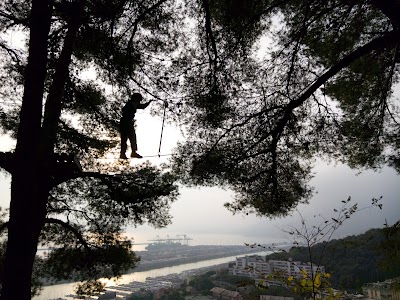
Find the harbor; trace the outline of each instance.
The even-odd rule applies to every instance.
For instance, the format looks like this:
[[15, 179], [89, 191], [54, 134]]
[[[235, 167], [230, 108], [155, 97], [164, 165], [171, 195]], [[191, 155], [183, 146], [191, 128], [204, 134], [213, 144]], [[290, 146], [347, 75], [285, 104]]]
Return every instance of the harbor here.
[[[187, 279], [191, 276], [201, 274], [206, 272], [210, 270], [215, 270], [220, 269], [226, 267], [226, 263], [222, 263], [224, 264], [215, 265], [192, 270], [184, 271], [180, 273], [175, 273], [154, 277], [147, 277], [144, 282], [136, 281], [129, 282], [124, 284], [107, 286], [104, 292], [100, 296], [94, 297], [88, 297], [84, 299], [88, 299], [112, 299], [125, 300], [129, 296], [133, 294], [150, 292], [155, 293], [168, 289], [179, 286]], [[71, 294], [65, 296], [68, 298], [64, 298], [50, 299], [51, 300], [59, 300], [78, 299], [78, 295]]]
[[[160, 268], [143, 271], [129, 273], [124, 275], [117, 281], [113, 280], [103, 279], [102, 282], [106, 284], [106, 292], [116, 292], [116, 297], [118, 297], [122, 300], [126, 296], [126, 292], [132, 294], [139, 285], [140, 284], [147, 283], [150, 289], [160, 284], [158, 282], [170, 282], [174, 285], [175, 281], [171, 278], [179, 278], [179, 280], [184, 280], [192, 275], [215, 268], [220, 268], [227, 267], [228, 263], [234, 261], [238, 255], [240, 254], [221, 258], [210, 259], [197, 262], [189, 263], [167, 267]], [[64, 283], [45, 287], [40, 295], [33, 298], [33, 300], [62, 300], [72, 300], [76, 283]], [[266, 255], [265, 251], [257, 252], [261, 255]]]
[[[254, 248], [242, 245], [197, 245], [193, 246], [189, 245], [191, 238], [185, 235], [179, 235], [181, 236], [160, 238], [159, 236], [139, 245], [147, 246], [141, 251], [135, 251], [135, 254], [140, 257], [140, 263], [136, 268], [131, 270], [116, 280], [110, 279], [100, 279], [105, 285], [106, 293], [99, 298], [86, 298], [90, 299], [123, 299], [132, 294], [141, 291], [155, 291], [179, 285], [190, 276], [213, 269], [222, 268], [227, 267], [228, 263], [235, 260], [237, 256], [258, 253], [265, 255], [267, 251], [260, 252], [261, 248]], [[67, 300], [78, 299], [74, 293], [77, 283], [67, 283], [45, 286], [41, 294], [33, 298], [33, 300]]]

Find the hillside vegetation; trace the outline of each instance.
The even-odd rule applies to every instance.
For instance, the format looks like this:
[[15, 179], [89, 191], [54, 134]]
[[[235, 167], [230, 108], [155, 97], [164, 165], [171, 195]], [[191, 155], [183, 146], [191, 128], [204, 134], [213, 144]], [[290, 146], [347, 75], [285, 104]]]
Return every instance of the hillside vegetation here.
[[306, 247], [293, 247], [287, 252], [274, 253], [267, 256], [267, 260], [274, 259], [287, 259], [291, 258], [295, 261], [307, 262], [311, 261], [315, 264], [325, 266], [326, 272], [332, 273], [331, 282], [334, 287], [345, 289], [359, 289], [364, 283], [380, 281], [400, 275], [400, 264], [399, 260], [389, 260], [389, 256], [393, 257], [393, 253], [387, 253], [383, 245], [388, 241], [384, 229], [372, 229], [363, 234], [330, 241], [317, 244], [309, 249]]

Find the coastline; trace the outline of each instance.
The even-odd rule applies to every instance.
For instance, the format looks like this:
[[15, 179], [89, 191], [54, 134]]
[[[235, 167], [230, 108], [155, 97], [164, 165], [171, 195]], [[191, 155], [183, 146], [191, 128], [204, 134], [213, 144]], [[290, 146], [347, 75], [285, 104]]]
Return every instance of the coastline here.
[[[112, 286], [120, 286], [129, 285], [134, 282], [140, 282], [144, 283], [148, 278], [159, 278], [165, 276], [171, 277], [174, 274], [181, 274], [181, 277], [191, 276], [199, 272], [201, 273], [209, 268], [220, 268], [224, 266], [228, 266], [229, 262], [234, 261], [236, 257], [255, 254], [262, 255], [266, 254], [264, 250], [257, 253], [246, 251], [247, 253], [242, 252], [236, 255], [229, 256], [222, 258], [203, 260], [196, 262], [149, 270], [147, 271], [137, 271], [135, 270], [131, 273], [122, 275], [119, 279], [102, 279], [102, 283], [106, 283], [106, 290]], [[71, 282], [67, 283], [59, 283], [48, 286], [44, 286], [40, 296], [36, 296], [31, 300], [36, 300], [65, 299], [66, 296], [74, 293], [77, 282]]]
[[[245, 255], [255, 253], [259, 253], [261, 249], [254, 249], [244, 246], [196, 246], [192, 247], [207, 247], [203, 253], [190, 256], [184, 256], [182, 255], [166, 259], [152, 260], [145, 260], [141, 261], [137, 267], [128, 271], [128, 273], [135, 272], [146, 271], [159, 268], [170, 267], [179, 265], [183, 264], [199, 262], [208, 260], [233, 256], [238, 255]], [[138, 255], [142, 257], [144, 252], [137, 252]], [[211, 247], [213, 249], [207, 249]], [[145, 251], [148, 253], [151, 251]]]
[[[201, 245], [199, 246], [190, 246], [180, 249], [172, 249], [169, 251], [161, 250], [163, 251], [133, 251], [139, 256], [144, 259], [140, 261], [138, 266], [125, 272], [123, 275], [128, 275], [137, 272], [149, 271], [162, 268], [173, 267], [185, 264], [194, 263], [215, 259], [229, 257], [237, 255], [241, 256], [260, 252], [260, 249], [256, 249], [243, 246], [233, 245], [233, 246]], [[55, 282], [47, 281], [43, 282], [43, 287], [53, 286], [60, 284], [73, 283], [75, 280], [64, 280]], [[152, 259], [152, 257], [156, 257], [159, 259]], [[196, 253], [192, 253], [194, 249]]]

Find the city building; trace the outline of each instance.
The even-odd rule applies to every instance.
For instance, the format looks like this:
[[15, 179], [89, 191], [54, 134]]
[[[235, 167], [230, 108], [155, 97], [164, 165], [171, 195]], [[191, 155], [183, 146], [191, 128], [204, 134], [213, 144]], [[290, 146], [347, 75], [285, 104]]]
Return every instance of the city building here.
[[240, 294], [239, 292], [227, 290], [219, 287], [215, 287], [211, 289], [212, 294], [215, 299], [224, 300], [243, 300], [243, 298]]
[[400, 300], [400, 278], [396, 278], [394, 279], [390, 279], [383, 282], [369, 283], [362, 287], [364, 293], [367, 299], [380, 300]]
[[301, 277], [304, 273], [308, 274], [325, 273], [325, 269], [323, 266], [319, 266], [309, 263], [303, 263], [299, 261], [295, 261], [289, 260], [288, 261], [272, 260], [266, 261], [264, 257], [257, 255], [250, 255], [252, 256], [237, 257], [235, 263], [230, 265], [229, 270], [229, 274], [234, 275], [251, 277], [256, 279], [257, 278], [264, 277], [268, 275], [280, 274], [286, 277], [286, 276]]
[[260, 275], [265, 274], [270, 274], [270, 265], [261, 256], [257, 255], [251, 255], [249, 256], [241, 257], [237, 257], [234, 265], [230, 265], [229, 270], [229, 274], [233, 275], [250, 277], [255, 279], [260, 277]]

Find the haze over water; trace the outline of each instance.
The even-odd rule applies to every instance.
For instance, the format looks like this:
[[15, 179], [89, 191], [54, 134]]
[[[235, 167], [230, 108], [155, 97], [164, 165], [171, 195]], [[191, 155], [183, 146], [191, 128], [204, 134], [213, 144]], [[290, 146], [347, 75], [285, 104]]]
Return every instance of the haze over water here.
[[[190, 270], [227, 263], [234, 260], [241, 255], [222, 258], [214, 259], [198, 262], [185, 264], [169, 267], [160, 268], [146, 271], [132, 273], [124, 275], [116, 282], [112, 280], [103, 280], [109, 286], [125, 284], [134, 281], [144, 282], [147, 277], [153, 277], [162, 276], [170, 274], [179, 273]], [[41, 294], [41, 295], [34, 297], [33, 300], [46, 300], [60, 298], [65, 298], [66, 295], [70, 294], [74, 294], [73, 290], [76, 283], [68, 283], [51, 286], [45, 286]], [[268, 253], [266, 251], [262, 251], [254, 254], [265, 255]], [[72, 299], [71, 297], [66, 299]]]
[[[278, 239], [275, 239], [266, 237], [242, 235], [228, 234], [209, 234], [198, 233], [194, 234], [189, 234], [186, 236], [192, 240], [187, 241], [190, 246], [205, 245], [236, 245], [255, 244], [253, 243], [262, 244], [268, 244], [275, 243], [288, 242], [288, 240], [283, 237]], [[134, 240], [133, 251], [145, 251], [146, 244], [152, 242], [157, 239], [157, 235], [160, 239], [171, 238], [175, 238], [181, 234], [172, 232], [168, 232], [168, 230], [159, 230], [159, 229], [152, 232], [146, 233], [135, 232], [133, 236]], [[166, 231], [169, 234], [165, 234]]]

